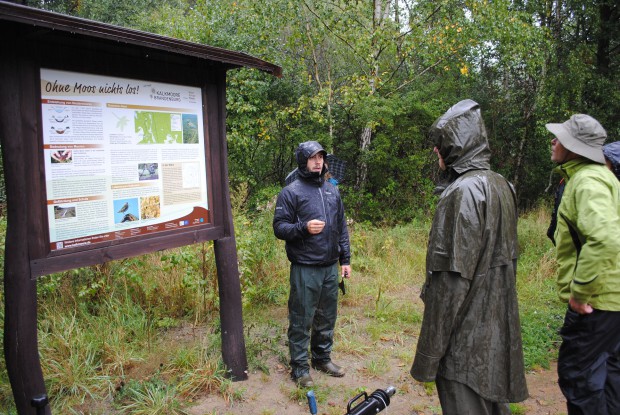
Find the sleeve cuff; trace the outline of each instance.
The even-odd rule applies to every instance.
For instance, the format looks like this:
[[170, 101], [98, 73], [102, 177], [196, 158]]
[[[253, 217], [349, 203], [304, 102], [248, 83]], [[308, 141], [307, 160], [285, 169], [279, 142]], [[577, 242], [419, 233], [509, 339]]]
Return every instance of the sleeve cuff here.
[[410, 372], [411, 376], [416, 380], [423, 382], [431, 382], [435, 380], [441, 357], [434, 357], [426, 355], [420, 352], [417, 352], [413, 363]]
[[590, 300], [592, 296], [587, 293], [584, 293], [579, 290], [580, 287], [572, 281], [570, 285], [570, 296], [580, 303], [584, 304], [589, 303]]

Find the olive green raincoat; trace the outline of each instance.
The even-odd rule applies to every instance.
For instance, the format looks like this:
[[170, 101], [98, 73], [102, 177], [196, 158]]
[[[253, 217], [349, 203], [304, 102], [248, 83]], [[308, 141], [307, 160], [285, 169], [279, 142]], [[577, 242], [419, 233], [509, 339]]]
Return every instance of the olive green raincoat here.
[[431, 135], [445, 163], [451, 180], [441, 195], [430, 232], [427, 255], [427, 278], [421, 296], [425, 304], [424, 318], [415, 358], [411, 371], [412, 376], [419, 381], [434, 381], [437, 375], [467, 385], [484, 399], [495, 402], [520, 402], [528, 397], [525, 377], [516, 288], [517, 232], [517, 213], [515, 192], [509, 182], [500, 175], [490, 170], [490, 152], [478, 104], [470, 100], [460, 101], [431, 126]]

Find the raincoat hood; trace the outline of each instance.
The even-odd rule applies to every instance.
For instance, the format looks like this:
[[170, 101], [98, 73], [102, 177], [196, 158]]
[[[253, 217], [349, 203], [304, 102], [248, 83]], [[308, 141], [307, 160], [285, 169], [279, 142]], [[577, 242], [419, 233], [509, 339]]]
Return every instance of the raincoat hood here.
[[327, 153], [319, 143], [315, 141], [307, 141], [300, 144], [296, 150], [295, 154], [298, 165], [298, 174], [302, 179], [311, 180], [321, 180], [327, 171], [325, 163], [321, 172], [322, 173], [315, 173], [307, 171], [307, 163], [309, 158], [320, 152], [326, 157]]
[[429, 131], [429, 135], [444, 161], [448, 173], [454, 172], [458, 175], [470, 170], [482, 169], [486, 170], [490, 169], [490, 149], [488, 143], [486, 131], [478, 103], [470, 99], [466, 99], [457, 103], [434, 122]]
[[617, 141], [603, 146], [603, 151], [605, 159], [609, 160], [612, 166], [612, 170], [618, 179], [620, 181], [620, 141]]

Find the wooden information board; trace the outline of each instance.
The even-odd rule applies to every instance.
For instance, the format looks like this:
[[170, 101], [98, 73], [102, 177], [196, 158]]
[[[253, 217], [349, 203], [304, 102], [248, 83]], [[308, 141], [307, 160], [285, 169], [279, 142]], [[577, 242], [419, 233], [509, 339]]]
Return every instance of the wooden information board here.
[[5, 359], [19, 414], [36, 413], [36, 404], [45, 409], [45, 387], [38, 355], [36, 277], [43, 275], [205, 241], [214, 241], [221, 309], [222, 357], [233, 380], [247, 379], [239, 274], [229, 193], [226, 141], [226, 71], [245, 66], [280, 76], [282, 68], [248, 55], [58, 14], [0, 1], [0, 35], [5, 39], [0, 67], [0, 132], [7, 193], [7, 230], [5, 248]]

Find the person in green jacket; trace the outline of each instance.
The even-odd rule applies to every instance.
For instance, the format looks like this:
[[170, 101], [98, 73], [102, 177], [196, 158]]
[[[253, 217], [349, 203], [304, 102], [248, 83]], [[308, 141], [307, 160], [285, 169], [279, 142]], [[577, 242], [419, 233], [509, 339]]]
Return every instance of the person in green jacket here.
[[597, 120], [586, 114], [576, 114], [564, 123], [550, 123], [545, 126], [554, 136], [551, 142], [551, 160], [559, 165], [555, 168], [567, 181], [558, 210], [555, 237], [558, 268], [557, 285], [560, 299], [569, 304], [560, 333], [563, 340], [559, 350], [558, 367], [559, 385], [567, 400], [568, 415], [585, 414], [607, 415], [620, 414], [620, 183], [606, 166], [602, 148], [607, 136], [604, 129]]

